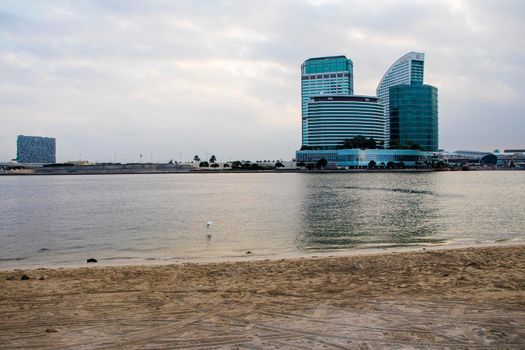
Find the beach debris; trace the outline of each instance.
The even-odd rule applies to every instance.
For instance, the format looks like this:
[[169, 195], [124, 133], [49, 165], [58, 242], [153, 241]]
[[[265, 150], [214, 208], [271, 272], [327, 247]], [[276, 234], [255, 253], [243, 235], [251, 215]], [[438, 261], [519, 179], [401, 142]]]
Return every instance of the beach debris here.
[[252, 254], [252, 252], [250, 251], [246, 251], [246, 254]]
[[96, 263], [98, 262], [97, 259], [93, 258], [89, 258], [88, 260], [87, 258], [87, 263]]
[[40, 280], [46, 280], [47, 279], [47, 275], [40, 275], [42, 276], [38, 276], [37, 279]]
[[20, 279], [21, 280], [29, 280], [30, 278], [28, 275], [24, 274], [23, 274]]
[[212, 227], [213, 222], [212, 221], [208, 221], [206, 225], [207, 230], [208, 229], [211, 229]]
[[11, 281], [16, 280], [16, 277], [14, 276], [8, 276], [7, 275], [6, 280], [10, 280]]
[[479, 266], [478, 262], [474, 261], [471, 261], [467, 263], [466, 262], [465, 266], [473, 267], [477, 267]]
[[58, 330], [53, 328], [48, 328], [44, 331], [47, 333], [53, 333], [58, 332]]

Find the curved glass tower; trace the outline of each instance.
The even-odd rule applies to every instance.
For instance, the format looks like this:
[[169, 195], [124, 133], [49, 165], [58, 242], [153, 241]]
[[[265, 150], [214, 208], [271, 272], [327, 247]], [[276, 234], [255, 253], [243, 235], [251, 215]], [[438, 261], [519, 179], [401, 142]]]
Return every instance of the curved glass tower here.
[[398, 85], [390, 87], [389, 92], [390, 130], [390, 147], [393, 148], [399, 147], [404, 148], [419, 146], [420, 149], [426, 151], [438, 151], [438, 97], [437, 88], [429, 85]]
[[308, 105], [306, 124], [306, 134], [302, 134], [307, 138], [309, 146], [324, 150], [335, 149], [342, 144], [345, 140], [360, 136], [368, 138], [373, 138], [377, 142], [384, 143], [384, 109], [382, 104], [380, 104], [377, 97], [349, 95], [344, 96], [332, 95], [321, 95], [310, 98]]
[[301, 66], [301, 91], [302, 113], [302, 145], [310, 145], [310, 141], [308, 137], [308, 103], [311, 96], [326, 95], [353, 95], [353, 62], [345, 56], [326, 56], [328, 57], [311, 58], [305, 61]]
[[385, 145], [388, 146], [390, 134], [390, 127], [389, 118], [390, 114], [389, 109], [389, 91], [390, 87], [403, 84], [414, 85], [419, 85], [423, 84], [424, 66], [425, 53], [411, 52], [404, 55], [395, 62], [386, 72], [380, 82], [376, 90], [376, 94], [384, 105], [386, 122], [385, 125]]

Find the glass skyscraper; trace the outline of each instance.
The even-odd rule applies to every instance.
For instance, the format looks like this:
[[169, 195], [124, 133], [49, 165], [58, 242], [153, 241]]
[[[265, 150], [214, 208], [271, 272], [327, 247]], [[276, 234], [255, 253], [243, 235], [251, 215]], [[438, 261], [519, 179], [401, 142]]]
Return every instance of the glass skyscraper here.
[[353, 95], [353, 62], [345, 56], [327, 56], [329, 57], [310, 58], [303, 63], [301, 67], [301, 90], [302, 112], [302, 145], [310, 145], [308, 126], [308, 103], [311, 96], [326, 95]]
[[390, 132], [390, 148], [403, 147], [413, 147], [417, 145], [424, 151], [438, 151], [438, 97], [437, 88], [429, 85], [415, 84], [411, 85], [398, 85], [390, 87], [389, 92]]
[[389, 107], [389, 97], [390, 87], [403, 84], [408, 85], [423, 85], [424, 65], [425, 53], [411, 52], [404, 55], [395, 62], [386, 72], [380, 82], [376, 90], [376, 94], [384, 105], [386, 122], [385, 125], [385, 145], [388, 147], [390, 135], [390, 125], [389, 118], [390, 114]]

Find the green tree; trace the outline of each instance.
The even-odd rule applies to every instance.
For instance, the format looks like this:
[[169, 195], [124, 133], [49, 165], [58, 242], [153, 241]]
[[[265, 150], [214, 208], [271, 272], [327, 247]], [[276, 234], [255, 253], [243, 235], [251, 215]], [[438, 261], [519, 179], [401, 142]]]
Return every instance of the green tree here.
[[219, 164], [215, 163], [213, 163], [209, 166], [213, 168], [218, 168], [219, 166]]
[[215, 163], [216, 161], [216, 156], [214, 155], [212, 155], [209, 160], [210, 163]]
[[365, 149], [375, 149], [377, 148], [377, 144], [373, 137], [368, 139], [367, 138], [360, 135], [359, 135], [351, 139], [348, 139], [344, 140], [342, 144], [337, 148], [342, 149], [352, 149], [356, 148]]
[[240, 169], [242, 167], [242, 163], [239, 161], [236, 161], [232, 162], [232, 166], [231, 164], [232, 169]]
[[275, 167], [277, 171], [279, 168], [283, 168], [285, 167], [282, 163], [278, 161], [278, 162], [275, 163]]
[[371, 160], [368, 165], [368, 168], [373, 169], [375, 169], [377, 167], [377, 163], [373, 160]]
[[204, 167], [209, 167], [209, 163], [207, 161], [203, 161], [199, 163], [199, 167], [203, 168]]
[[197, 155], [195, 155], [193, 159], [195, 162], [200, 162], [200, 157]]
[[316, 167], [319, 169], [323, 169], [327, 166], [328, 162], [324, 157], [320, 159], [319, 159], [316, 164]]
[[415, 150], [420, 150], [423, 148], [420, 145], [414, 142], [411, 142], [409, 145], [410, 149]]

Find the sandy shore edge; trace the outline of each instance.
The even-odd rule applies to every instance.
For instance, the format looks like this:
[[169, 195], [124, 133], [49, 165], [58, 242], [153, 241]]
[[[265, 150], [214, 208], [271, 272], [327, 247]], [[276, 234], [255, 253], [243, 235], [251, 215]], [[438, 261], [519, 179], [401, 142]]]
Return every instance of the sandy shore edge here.
[[225, 348], [345, 348], [465, 348], [476, 347], [521, 348], [525, 347], [525, 244], [507, 243], [482, 247], [454, 248], [438, 247], [399, 252], [386, 252], [339, 256], [314, 256], [285, 259], [215, 262], [195, 262], [153, 265], [85, 266], [78, 268], [46, 268], [0, 272], [0, 344], [7, 348], [41, 349], [186, 348], [208, 349]]
[[40, 269], [74, 269], [87, 267], [138, 266], [157, 266], [177, 264], [194, 263], [200, 264], [238, 262], [247, 261], [273, 261], [287, 259], [295, 260], [307, 258], [316, 259], [335, 257], [370, 256], [387, 254], [432, 251], [451, 250], [473, 248], [483, 248], [513, 246], [525, 245], [525, 240], [512, 239], [514, 240], [509, 240], [482, 242], [449, 242], [421, 245], [396, 246], [332, 250], [326, 250], [272, 254], [259, 254], [255, 251], [237, 255], [201, 257], [195, 256], [163, 257], [147, 259], [106, 259], [93, 256], [98, 259], [98, 263], [92, 263], [58, 264], [48, 263], [25, 265], [22, 263], [13, 267], [0, 267], [0, 272], [4, 272], [22, 270], [26, 271]]

